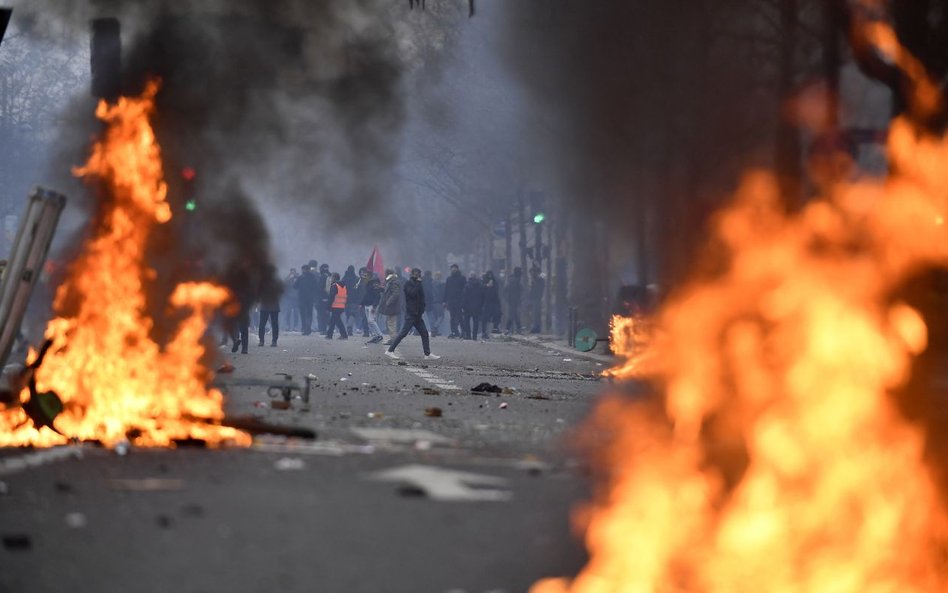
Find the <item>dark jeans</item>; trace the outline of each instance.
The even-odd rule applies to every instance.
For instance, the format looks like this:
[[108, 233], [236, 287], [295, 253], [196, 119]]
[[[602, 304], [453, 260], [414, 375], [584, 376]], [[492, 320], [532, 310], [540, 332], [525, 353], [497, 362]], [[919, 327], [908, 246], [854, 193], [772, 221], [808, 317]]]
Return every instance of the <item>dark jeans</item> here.
[[431, 322], [431, 334], [437, 337], [440, 333], [445, 311], [443, 303], [435, 303], [429, 314]]
[[464, 322], [462, 330], [462, 337], [466, 339], [471, 339], [476, 340], [478, 335], [478, 331], [480, 324], [480, 315], [465, 312]]
[[507, 330], [511, 331], [514, 329], [518, 331], [522, 330], [522, 325], [520, 317], [519, 303], [508, 303], [507, 322]]
[[232, 334], [232, 339], [234, 343], [232, 348], [232, 352], [236, 352], [239, 346], [243, 353], [247, 353], [248, 349], [249, 334], [250, 316], [249, 312], [241, 311], [235, 321], [235, 325]]
[[328, 298], [326, 299], [321, 299], [316, 302], [317, 312], [316, 310], [318, 332], [322, 333], [327, 333], [331, 315], [328, 306]]
[[300, 300], [299, 305], [301, 324], [301, 331], [303, 335], [308, 335], [312, 333], [313, 311], [313, 302], [311, 301]]
[[295, 331], [299, 330], [300, 324], [300, 311], [297, 302], [284, 302], [282, 305], [282, 310], [281, 314], [282, 320], [281, 324], [285, 330], [291, 331]]
[[416, 329], [422, 339], [423, 350], [425, 355], [431, 354], [430, 347], [429, 334], [422, 316], [406, 315], [405, 320], [399, 333], [390, 346], [388, 351], [393, 352], [401, 341], [405, 338], [412, 329]]
[[280, 313], [277, 311], [265, 311], [261, 310], [258, 336], [260, 344], [264, 344], [267, 321], [269, 319], [272, 333], [271, 340], [271, 345], [276, 345], [279, 335], [279, 317]]
[[331, 339], [333, 337], [335, 328], [338, 327], [341, 339], [347, 339], [348, 336], [345, 325], [342, 320], [342, 316], [344, 312], [344, 309], [331, 309], [331, 315], [329, 323], [328, 321], [327, 337]]
[[450, 331], [452, 335], [459, 336], [463, 335], [462, 328], [462, 324], [465, 321], [461, 306], [449, 306], [450, 320]]

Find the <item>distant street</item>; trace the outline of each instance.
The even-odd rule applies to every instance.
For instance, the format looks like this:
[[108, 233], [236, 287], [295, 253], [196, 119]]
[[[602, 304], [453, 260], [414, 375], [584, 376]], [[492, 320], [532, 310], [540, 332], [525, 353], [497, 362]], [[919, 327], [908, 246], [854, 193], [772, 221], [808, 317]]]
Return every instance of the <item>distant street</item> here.
[[[251, 416], [268, 423], [315, 429], [316, 440], [259, 438], [253, 449], [131, 451], [126, 455], [87, 446], [70, 456], [11, 450], [0, 451], [0, 592], [186, 593], [297, 592], [475, 593], [524, 591], [539, 577], [573, 574], [583, 565], [584, 551], [570, 529], [570, 509], [588, 495], [580, 467], [565, 449], [564, 436], [582, 419], [604, 384], [596, 377], [604, 363], [501, 338], [489, 343], [434, 339], [433, 350], [442, 360], [423, 361], [419, 337], [410, 337], [401, 345], [402, 362], [382, 357], [383, 346], [364, 347], [362, 338], [343, 341], [291, 334], [281, 337], [278, 348], [251, 346], [250, 355], [231, 355], [236, 371], [218, 377], [228, 394], [228, 418]], [[281, 379], [276, 373], [287, 373], [300, 382], [309, 373], [317, 376], [309, 405], [294, 399], [289, 410], [273, 409], [264, 382]], [[471, 388], [485, 382], [507, 390], [503, 394], [472, 394]]]

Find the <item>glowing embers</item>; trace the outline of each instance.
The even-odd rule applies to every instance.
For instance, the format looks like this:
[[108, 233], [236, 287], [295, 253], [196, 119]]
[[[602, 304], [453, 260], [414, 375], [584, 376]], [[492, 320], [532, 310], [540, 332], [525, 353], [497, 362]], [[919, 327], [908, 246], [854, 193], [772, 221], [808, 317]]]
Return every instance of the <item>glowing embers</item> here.
[[121, 98], [115, 105], [99, 104], [96, 114], [107, 126], [103, 136], [94, 146], [89, 162], [74, 172], [95, 186], [102, 199], [90, 235], [56, 294], [54, 308], [58, 316], [48, 324], [46, 336], [53, 344], [36, 373], [37, 390], [57, 393], [65, 405], [53, 424], [61, 435], [47, 428], [36, 429], [21, 407], [0, 412], [0, 445], [28, 445], [47, 446], [67, 442], [68, 438], [100, 441], [109, 446], [127, 439], [138, 446], [170, 446], [178, 440], [199, 439], [213, 446], [221, 443], [250, 444], [248, 434], [218, 424], [223, 419], [222, 392], [207, 387], [213, 376], [201, 361], [205, 356], [203, 338], [212, 313], [231, 299], [227, 289], [208, 283], [184, 283], [172, 289], [166, 317], [179, 320], [167, 343], [159, 344], [151, 336], [155, 321], [146, 314], [146, 285], [156, 276], [146, 260], [147, 244], [155, 227], [171, 219], [159, 150], [150, 121], [159, 84], [150, 83], [140, 98]]
[[911, 358], [927, 348], [927, 330], [920, 313], [892, 297], [918, 271], [948, 264], [948, 233], [943, 222], [948, 210], [948, 139], [929, 136], [904, 119], [893, 122], [888, 148], [893, 173], [888, 179], [838, 184], [797, 214], [784, 212], [774, 177], [765, 173], [749, 174], [733, 204], [716, 218], [713, 232], [721, 255], [718, 275], [687, 285], [659, 314], [643, 360], [630, 321], [620, 321], [614, 346], [645, 366], [613, 369], [615, 377], [647, 376], [662, 396], [636, 402], [613, 396], [600, 405], [581, 435], [600, 478], [596, 499], [577, 515], [592, 559], [575, 581], [549, 580], [536, 584], [533, 593], [678, 592], [725, 593], [803, 593], [932, 592], [948, 590], [948, 516], [925, 457], [926, 434], [899, 413], [892, 394], [909, 379]]

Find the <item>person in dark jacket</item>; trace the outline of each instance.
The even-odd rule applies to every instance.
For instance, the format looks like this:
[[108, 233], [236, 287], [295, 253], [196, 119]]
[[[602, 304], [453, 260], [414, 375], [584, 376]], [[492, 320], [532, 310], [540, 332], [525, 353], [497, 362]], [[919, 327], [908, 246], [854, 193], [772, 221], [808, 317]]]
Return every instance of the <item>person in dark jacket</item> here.
[[421, 337], [424, 355], [426, 359], [439, 359], [440, 356], [431, 354], [429, 334], [424, 319], [424, 315], [426, 306], [424, 289], [422, 282], [422, 271], [418, 268], [412, 268], [410, 277], [405, 283], [404, 293], [405, 299], [405, 321], [400, 332], [392, 342], [385, 354], [391, 358], [401, 358], [396, 352], [396, 348], [412, 329], [416, 330]]
[[357, 324], [361, 326], [361, 298], [360, 277], [356, 273], [353, 265], [349, 265], [341, 281], [348, 290], [348, 297], [345, 312], [345, 322], [349, 335], [353, 335]]
[[481, 317], [481, 329], [482, 339], [486, 340], [490, 339], [488, 332], [488, 326], [491, 325], [495, 326], [499, 323], [501, 315], [501, 303], [498, 284], [496, 279], [492, 271], [487, 271], [482, 278], [482, 282], [484, 287], [484, 305]]
[[289, 273], [283, 281], [283, 295], [281, 301], [281, 305], [282, 327], [288, 331], [298, 331], [300, 324], [300, 313], [298, 305], [298, 291], [294, 286], [299, 274], [295, 268], [291, 268]]
[[431, 307], [433, 294], [433, 281], [432, 272], [429, 270], [424, 270], [422, 277], [422, 286], [427, 300], [426, 305], [425, 320], [426, 324], [429, 328], [429, 333], [433, 333], [431, 329], [432, 324], [431, 313], [433, 307]]
[[295, 282], [294, 286], [298, 292], [298, 300], [300, 312], [302, 335], [310, 335], [312, 331], [313, 312], [317, 299], [319, 293], [318, 288], [318, 279], [308, 264], [302, 266], [302, 272]]
[[444, 297], [445, 291], [445, 282], [443, 281], [441, 272], [434, 272], [432, 285], [431, 306], [429, 312], [431, 323], [430, 331], [432, 336], [436, 337], [440, 335], [441, 328], [443, 321], [445, 309]]
[[329, 297], [329, 293], [332, 283], [331, 275], [328, 264], [323, 263], [319, 268], [318, 281], [318, 289], [316, 306], [317, 324], [318, 331], [322, 334], [327, 334], [331, 311]]
[[464, 321], [462, 327], [462, 335], [463, 339], [477, 340], [480, 318], [482, 312], [484, 307], [484, 289], [483, 285], [475, 272], [471, 272], [464, 288], [463, 299], [463, 309]]
[[386, 345], [390, 345], [395, 336], [398, 332], [398, 317], [401, 312], [402, 306], [402, 295], [401, 286], [393, 269], [386, 269], [385, 287], [381, 299], [379, 310], [381, 314], [386, 316], [386, 323], [389, 339]]
[[383, 338], [381, 331], [377, 322], [378, 308], [383, 290], [381, 283], [374, 273], [367, 270], [363, 270], [363, 281], [365, 285], [361, 302], [367, 328], [367, 331], [371, 337], [367, 344], [375, 344], [381, 342]]
[[264, 346], [267, 322], [269, 320], [271, 328], [271, 347], [276, 347], [279, 336], [280, 325], [279, 320], [281, 298], [283, 293], [283, 284], [278, 277], [275, 266], [268, 265], [263, 272], [260, 290], [260, 319], [258, 333], [259, 341], [257, 346]]
[[445, 304], [450, 314], [450, 331], [449, 338], [462, 338], [462, 330], [464, 293], [466, 281], [457, 264], [450, 265], [450, 274], [445, 284], [445, 290], [444, 294]]
[[340, 334], [339, 340], [347, 340], [348, 336], [346, 328], [342, 318], [346, 308], [348, 297], [348, 289], [341, 280], [338, 273], [331, 274], [331, 284], [328, 297], [331, 315], [327, 330], [326, 339], [333, 340], [334, 330], [338, 327]]
[[507, 308], [507, 320], [506, 333], [509, 334], [514, 330], [518, 333], [522, 333], [522, 325], [520, 315], [520, 310], [522, 298], [522, 268], [516, 266], [513, 271], [513, 275], [508, 279], [506, 288], [505, 297]]
[[256, 288], [255, 275], [250, 262], [246, 260], [233, 263], [228, 269], [225, 278], [225, 284], [231, 291], [236, 298], [239, 309], [236, 318], [231, 320], [231, 335], [233, 341], [232, 352], [236, 353], [239, 347], [244, 355], [248, 353], [250, 315], [256, 296]]
[[530, 271], [531, 282], [530, 287], [530, 298], [532, 314], [532, 322], [531, 333], [537, 334], [541, 332], [542, 328], [542, 304], [545, 287], [545, 281], [541, 274], [539, 267], [533, 267]]

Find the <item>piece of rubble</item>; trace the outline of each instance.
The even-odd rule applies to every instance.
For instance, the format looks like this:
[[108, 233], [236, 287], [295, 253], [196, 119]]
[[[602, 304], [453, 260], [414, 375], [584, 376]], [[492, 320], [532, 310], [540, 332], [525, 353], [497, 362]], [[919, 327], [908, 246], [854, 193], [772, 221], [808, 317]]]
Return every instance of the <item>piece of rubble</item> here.
[[428, 387], [422, 387], [422, 392], [427, 395], [440, 395], [441, 391], [440, 390]]
[[274, 468], [280, 471], [296, 471], [305, 469], [305, 464], [302, 459], [285, 457], [278, 460], [274, 463]]
[[30, 536], [26, 534], [16, 533], [10, 534], [3, 534], [0, 538], [5, 549], [12, 551], [26, 551], [32, 549], [32, 540]]
[[507, 402], [501, 402], [498, 407], [500, 409], [507, 409], [508, 407], [508, 406]]
[[279, 400], [271, 400], [270, 405], [271, 409], [282, 410], [287, 410], [291, 408], [291, 405], [289, 401]]
[[438, 407], [430, 407], [425, 409], [425, 417], [442, 417], [443, 413], [442, 409]]

